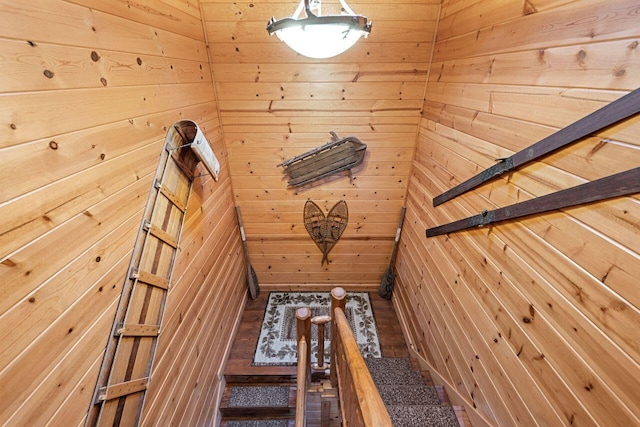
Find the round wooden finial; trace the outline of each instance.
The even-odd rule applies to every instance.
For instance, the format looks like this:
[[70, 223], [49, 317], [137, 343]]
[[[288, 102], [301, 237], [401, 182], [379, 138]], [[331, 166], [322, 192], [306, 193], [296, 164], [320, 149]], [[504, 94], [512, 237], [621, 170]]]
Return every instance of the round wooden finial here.
[[336, 287], [331, 290], [331, 294], [333, 298], [340, 300], [344, 298], [345, 298], [346, 294], [345, 290], [341, 287]]
[[308, 307], [303, 307], [296, 310], [296, 318], [302, 320], [304, 320], [310, 317], [311, 316], [311, 312]]

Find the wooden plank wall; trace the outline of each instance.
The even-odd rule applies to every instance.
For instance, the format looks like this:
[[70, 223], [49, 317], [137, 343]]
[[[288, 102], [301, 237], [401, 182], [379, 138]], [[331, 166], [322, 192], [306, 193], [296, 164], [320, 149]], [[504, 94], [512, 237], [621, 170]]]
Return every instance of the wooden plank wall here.
[[[356, 286], [377, 284], [388, 264], [401, 207], [404, 203], [414, 150], [439, 4], [439, 0], [362, 0], [348, 2], [354, 11], [368, 17], [374, 23], [371, 35], [340, 56], [326, 60], [313, 60], [297, 55], [275, 37], [269, 37], [265, 27], [270, 17], [282, 18], [292, 14], [298, 3], [279, 0], [230, 2], [219, 0], [203, 0], [202, 6], [208, 40], [211, 45], [211, 59], [234, 187], [234, 197], [242, 210], [252, 262], [262, 286], [310, 287], [319, 284]], [[354, 170], [353, 181], [343, 174], [303, 188], [289, 189], [281, 168], [275, 167], [280, 162], [331, 140], [330, 130], [341, 136], [356, 135], [368, 146], [364, 164]], [[329, 256], [331, 263], [321, 267], [322, 254], [305, 231], [303, 220], [303, 207], [307, 199], [315, 200], [326, 212], [341, 199], [347, 200], [350, 217], [346, 231]], [[327, 14], [338, 1], [323, 2], [323, 13]]]
[[640, 162], [640, 116], [590, 137], [437, 208], [432, 207], [432, 198], [485, 168], [640, 86], [639, 1], [512, 0], [500, 2], [480, 0], [443, 0], [414, 167], [408, 191], [408, 209], [398, 262], [399, 277], [396, 298], [413, 349], [447, 387], [452, 400], [465, 405], [474, 425], [640, 425], [640, 291], [640, 205], [638, 196], [620, 198], [470, 231], [426, 239], [425, 229], [498, 207], [533, 198], [638, 166]]
[[133, 3], [86, 0], [66, 1], [52, 0], [27, 2], [0, 0], [0, 219], [0, 420], [1, 425], [81, 425], [87, 413], [124, 278], [167, 128], [180, 119], [192, 119], [199, 123], [223, 164], [219, 183], [207, 176], [196, 179], [170, 294], [147, 403], [146, 425], [155, 425], [159, 416], [178, 425], [211, 423], [219, 381], [217, 375], [237, 315], [246, 293], [242, 278], [241, 245], [235, 222], [230, 181], [199, 9], [194, 1], [148, 1]]

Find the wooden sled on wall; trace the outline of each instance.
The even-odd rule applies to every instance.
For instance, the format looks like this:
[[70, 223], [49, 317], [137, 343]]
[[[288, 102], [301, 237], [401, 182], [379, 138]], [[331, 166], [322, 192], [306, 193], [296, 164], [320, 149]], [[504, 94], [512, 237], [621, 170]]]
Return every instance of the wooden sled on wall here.
[[324, 145], [292, 158], [277, 165], [284, 167], [284, 172], [289, 175], [289, 179], [288, 184], [293, 187], [305, 185], [338, 172], [347, 170], [349, 171], [363, 162], [366, 148], [366, 144], [362, 143], [357, 137], [351, 136], [340, 138], [333, 132], [331, 132], [332, 140]]

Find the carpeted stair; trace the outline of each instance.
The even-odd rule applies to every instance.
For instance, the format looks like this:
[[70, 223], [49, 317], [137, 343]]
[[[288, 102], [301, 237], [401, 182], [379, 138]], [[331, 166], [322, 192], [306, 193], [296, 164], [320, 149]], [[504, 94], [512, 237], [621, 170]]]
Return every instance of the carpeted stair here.
[[279, 377], [267, 377], [259, 378], [255, 376], [251, 376], [244, 379], [235, 378], [233, 383], [228, 382], [223, 395], [220, 407], [220, 412], [222, 416], [221, 427], [293, 427], [295, 412], [295, 384], [283, 383]]
[[409, 359], [403, 358], [365, 358], [366, 362], [370, 372], [391, 417], [394, 427], [460, 427], [456, 414], [451, 406], [440, 397], [444, 391], [439, 392], [436, 387], [426, 385], [421, 373], [413, 368]]

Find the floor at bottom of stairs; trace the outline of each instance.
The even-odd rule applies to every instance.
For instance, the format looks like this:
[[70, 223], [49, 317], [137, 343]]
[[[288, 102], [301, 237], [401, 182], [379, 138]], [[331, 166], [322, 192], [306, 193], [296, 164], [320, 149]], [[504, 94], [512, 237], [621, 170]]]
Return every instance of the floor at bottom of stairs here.
[[[270, 292], [262, 290], [255, 300], [248, 299], [243, 312], [240, 325], [231, 349], [228, 361], [224, 372], [225, 376], [266, 375], [272, 375], [285, 377], [296, 375], [297, 366], [252, 366], [252, 362], [259, 335], [262, 322]], [[389, 358], [405, 358], [410, 356], [399, 321], [392, 302], [381, 298], [376, 291], [370, 291], [370, 295], [373, 311], [377, 325], [382, 356]], [[320, 426], [320, 420], [314, 418], [314, 412], [320, 414], [320, 398], [318, 394], [317, 403], [313, 402], [314, 396], [310, 401], [308, 427]], [[455, 408], [461, 426], [467, 426], [471, 425], [466, 414], [459, 408]], [[329, 427], [340, 426], [339, 420], [337, 424], [333, 424]]]

